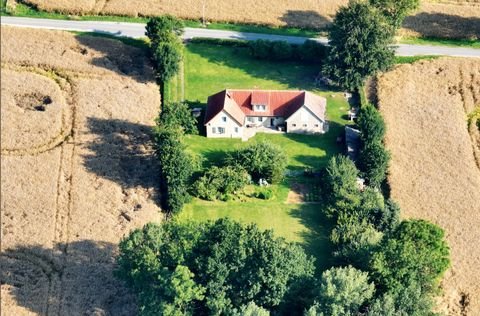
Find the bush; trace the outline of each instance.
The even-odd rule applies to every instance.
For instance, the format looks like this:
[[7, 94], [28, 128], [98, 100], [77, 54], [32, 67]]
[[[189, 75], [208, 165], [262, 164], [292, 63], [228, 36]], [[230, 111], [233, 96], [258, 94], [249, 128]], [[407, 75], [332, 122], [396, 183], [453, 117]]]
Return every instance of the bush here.
[[288, 42], [284, 41], [274, 41], [270, 43], [271, 47], [271, 59], [275, 60], [280, 61], [292, 60], [293, 56], [294, 49], [293, 48]]
[[262, 178], [271, 183], [277, 183], [282, 180], [287, 164], [287, 157], [281, 147], [264, 141], [250, 145], [247, 147], [234, 151], [227, 156], [226, 161], [227, 165], [238, 166], [243, 167], [252, 177], [256, 181]]
[[289, 290], [301, 280], [313, 277], [314, 267], [312, 258], [306, 255], [301, 247], [274, 236], [272, 231], [260, 231], [256, 225], [243, 225], [228, 219], [220, 219], [214, 222], [199, 223], [195, 222], [180, 223], [175, 221], [168, 221], [162, 224], [148, 224], [142, 229], [136, 229], [120, 242], [116, 275], [127, 283], [138, 297], [140, 315], [158, 315], [165, 305], [176, 307], [178, 312], [186, 314], [199, 313], [203, 315], [230, 315], [247, 306], [245, 310], [261, 312], [250, 303], [265, 309], [270, 309], [278, 307]]
[[271, 55], [271, 42], [266, 40], [257, 40], [249, 43], [250, 51], [252, 56], [257, 59], [269, 59]]
[[182, 128], [186, 134], [198, 134], [197, 122], [196, 118], [192, 115], [191, 111], [187, 104], [183, 102], [175, 102], [173, 103], [164, 103], [162, 111], [157, 121], [157, 124], [174, 128]]
[[212, 201], [218, 199], [224, 200], [228, 198], [229, 195], [234, 194], [250, 182], [250, 177], [246, 171], [242, 168], [233, 166], [218, 167], [214, 166], [208, 170], [205, 174], [196, 181], [194, 185], [194, 192], [197, 197]]
[[227, 39], [205, 38], [198, 38], [196, 37], [189, 40], [190, 43], [197, 43], [202, 44], [217, 45], [235, 47], [250, 47], [249, 41], [243, 40], [231, 39]]
[[181, 141], [182, 131], [177, 129], [158, 126], [154, 128], [154, 143], [155, 151], [160, 163], [160, 177], [162, 208], [169, 213], [176, 213], [180, 211], [185, 203], [189, 200], [190, 196], [188, 193], [188, 185], [192, 174], [195, 168], [194, 159], [186, 152], [185, 147]]
[[273, 190], [271, 188], [267, 187], [260, 187], [256, 189], [255, 193], [255, 197], [261, 199], [265, 200], [269, 200], [273, 198], [274, 194]]
[[308, 63], [316, 63], [321, 64], [327, 56], [327, 47], [324, 45], [315, 41], [307, 40], [301, 46], [297, 47], [297, 53], [301, 61]]

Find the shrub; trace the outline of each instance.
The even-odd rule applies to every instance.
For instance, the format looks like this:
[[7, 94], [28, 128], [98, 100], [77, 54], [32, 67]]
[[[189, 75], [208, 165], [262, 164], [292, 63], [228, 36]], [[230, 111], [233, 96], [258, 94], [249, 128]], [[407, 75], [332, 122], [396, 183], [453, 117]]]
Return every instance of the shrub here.
[[271, 47], [270, 49], [271, 51], [271, 57], [273, 60], [282, 61], [291, 60], [293, 56], [293, 50], [294, 52], [292, 45], [285, 41], [274, 41], [270, 43]]
[[301, 45], [297, 49], [297, 53], [301, 61], [309, 63], [316, 63], [321, 64], [327, 56], [327, 47], [324, 45], [315, 41], [307, 40]]
[[388, 291], [396, 292], [400, 289], [407, 287], [411, 284], [417, 284], [428, 292], [434, 291], [438, 284], [438, 281], [449, 265], [449, 249], [447, 244], [444, 239], [444, 233], [442, 229], [435, 225], [423, 220], [408, 220], [401, 223], [381, 244], [379, 249], [373, 256], [371, 268], [378, 283]]
[[269, 41], [260, 39], [255, 41], [250, 42], [250, 51], [252, 56], [257, 59], [269, 59], [271, 54], [271, 45]]
[[193, 116], [190, 109], [186, 103], [182, 102], [168, 103], [168, 102], [163, 104], [163, 108], [157, 121], [157, 124], [174, 128], [182, 128], [186, 134], [198, 134], [197, 121]]
[[188, 193], [188, 185], [192, 174], [195, 168], [193, 158], [186, 152], [185, 147], [181, 141], [182, 134], [181, 130], [172, 128], [167, 128], [160, 126], [154, 127], [154, 143], [155, 151], [160, 163], [160, 176], [162, 208], [169, 213], [178, 213], [182, 208], [184, 203], [188, 201], [190, 197]]
[[267, 187], [260, 187], [256, 189], [255, 193], [255, 197], [261, 199], [265, 200], [269, 200], [273, 198], [274, 194], [273, 190], [271, 188]]
[[270, 183], [279, 183], [283, 177], [287, 162], [287, 157], [281, 147], [264, 141], [249, 145], [249, 146], [235, 151], [229, 154], [226, 159], [226, 163], [229, 165], [239, 166], [244, 168], [252, 177], [256, 181], [262, 178], [266, 179]]
[[215, 166], [206, 171], [205, 174], [196, 181], [194, 185], [194, 191], [196, 196], [207, 200], [214, 200], [218, 199], [225, 200], [228, 196], [237, 192], [250, 182], [250, 177], [244, 169], [240, 167], [233, 166], [217, 167]]
[[190, 43], [197, 43], [202, 44], [217, 45], [235, 47], [250, 47], [249, 41], [244, 40], [230, 39], [224, 39], [208, 38], [204, 38], [196, 37], [189, 40]]
[[[271, 309], [279, 306], [288, 290], [303, 278], [312, 278], [314, 270], [313, 259], [307, 256], [302, 248], [279, 238], [275, 238], [272, 231], [260, 231], [256, 225], [243, 225], [228, 219], [220, 219], [214, 222], [199, 223], [195, 222], [180, 223], [175, 221], [168, 221], [162, 224], [148, 224], [142, 229], [136, 229], [120, 241], [116, 275], [124, 281], [138, 295], [140, 315], [157, 315], [163, 305], [180, 306], [180, 311], [188, 312], [194, 310], [198, 313], [209, 315], [231, 314], [252, 302], [257, 306], [266, 309]], [[172, 282], [172, 274], [181, 282]], [[252, 306], [248, 310], [261, 311]], [[177, 289], [170, 292], [171, 284]]]

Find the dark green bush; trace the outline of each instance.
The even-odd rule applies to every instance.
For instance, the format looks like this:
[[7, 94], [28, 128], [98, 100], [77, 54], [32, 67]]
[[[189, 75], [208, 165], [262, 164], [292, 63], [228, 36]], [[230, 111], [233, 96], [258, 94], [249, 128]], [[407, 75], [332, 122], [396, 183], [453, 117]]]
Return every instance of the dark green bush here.
[[276, 145], [264, 141], [249, 145], [249, 146], [235, 151], [229, 154], [226, 159], [226, 164], [230, 165], [243, 167], [252, 177], [256, 182], [260, 179], [265, 179], [270, 183], [277, 183], [282, 180], [287, 164], [287, 157], [282, 148]]
[[299, 59], [304, 62], [309, 63], [315, 63], [319, 64], [323, 63], [323, 62], [327, 55], [327, 47], [324, 45], [318, 42], [310, 40], [306, 40], [302, 45], [296, 47], [297, 54]]
[[168, 102], [163, 104], [163, 109], [156, 123], [166, 127], [178, 128], [182, 128], [186, 134], [198, 134], [197, 121], [193, 116], [189, 107], [186, 103], [181, 102], [177, 102], [171, 103]]
[[292, 60], [294, 51], [293, 46], [288, 43], [289, 42], [283, 41], [274, 41], [272, 42], [271, 43], [271, 59], [274, 60], [281, 61]]
[[273, 190], [269, 187], [257, 187], [255, 193], [255, 197], [261, 199], [265, 200], [269, 200], [273, 198], [274, 194]]
[[224, 200], [229, 199], [229, 196], [244, 188], [250, 181], [250, 176], [243, 168], [235, 166], [218, 167], [214, 166], [205, 172], [204, 175], [197, 180], [194, 185], [194, 194], [198, 197], [203, 199], [212, 201], [217, 199]]
[[250, 51], [252, 56], [257, 59], [270, 59], [271, 57], [271, 42], [266, 40], [257, 40], [249, 43]]
[[250, 47], [250, 46], [249, 42], [245, 40], [229, 39], [225, 39], [205, 38], [198, 38], [196, 37], [189, 40], [190, 43], [206, 44], [213, 45], [217, 45], [235, 47]]

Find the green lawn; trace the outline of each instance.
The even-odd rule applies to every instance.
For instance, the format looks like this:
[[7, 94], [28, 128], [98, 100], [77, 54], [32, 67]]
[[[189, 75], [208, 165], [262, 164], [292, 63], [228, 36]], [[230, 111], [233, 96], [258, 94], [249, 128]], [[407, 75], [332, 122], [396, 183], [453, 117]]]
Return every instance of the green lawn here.
[[[318, 71], [314, 66], [288, 62], [283, 63], [254, 60], [245, 52], [245, 48], [231, 47], [198, 43], [191, 43], [186, 46], [184, 62], [184, 88], [186, 100], [204, 106], [208, 96], [226, 88], [237, 89], [300, 89], [312, 91], [327, 98], [327, 115], [330, 121], [330, 131], [323, 135], [265, 134], [258, 134], [247, 142], [243, 142], [239, 139], [208, 139], [200, 135], [195, 136], [189, 135], [185, 137], [185, 143], [192, 152], [204, 157], [204, 167], [221, 163], [227, 152], [254, 142], [262, 140], [277, 144], [284, 149], [288, 157], [288, 168], [294, 170], [302, 170], [307, 167], [317, 170], [324, 166], [328, 158], [342, 150], [335, 140], [343, 131], [343, 126], [349, 122], [343, 118], [349, 107], [341, 92], [320, 90], [312, 84]], [[330, 265], [331, 247], [328, 238], [331, 223], [321, 215], [321, 205], [308, 203], [296, 204], [287, 204], [287, 196], [293, 183], [303, 183], [308, 187], [313, 180], [298, 176], [286, 178], [283, 183], [271, 186], [275, 193], [273, 199], [265, 201], [252, 197], [254, 186], [247, 187], [246, 192], [235, 200], [225, 202], [219, 201], [211, 202], [194, 198], [177, 217], [181, 220], [191, 219], [201, 221], [229, 217], [246, 223], [253, 222], [265, 229], [273, 229], [276, 235], [301, 244], [317, 258], [317, 265], [321, 271]], [[179, 95], [181, 79], [176, 78], [169, 86], [169, 94], [171, 99]]]

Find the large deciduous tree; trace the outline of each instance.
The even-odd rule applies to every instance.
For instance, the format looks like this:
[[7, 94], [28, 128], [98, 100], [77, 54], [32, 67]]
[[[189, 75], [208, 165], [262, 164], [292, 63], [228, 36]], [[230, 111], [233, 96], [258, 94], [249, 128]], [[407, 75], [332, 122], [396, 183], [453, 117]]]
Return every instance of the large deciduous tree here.
[[243, 225], [227, 219], [220, 219], [215, 222], [199, 223], [181, 223], [170, 221], [163, 224], [148, 224], [142, 229], [135, 230], [120, 242], [120, 253], [117, 259], [118, 267], [117, 275], [126, 282], [137, 294], [139, 298], [141, 315], [152, 315], [147, 311], [181, 309], [185, 314], [206, 315], [233, 314], [250, 309], [251, 314], [262, 314], [260, 308], [271, 309], [279, 306], [287, 293], [298, 281], [313, 277], [313, 260], [298, 246], [274, 237], [272, 231], [261, 231], [254, 225]]
[[327, 61], [323, 68], [326, 75], [340, 86], [347, 89], [353, 90], [361, 86], [366, 78], [380, 71], [386, 70], [393, 64], [394, 56], [394, 52], [393, 48], [389, 46], [392, 42], [392, 34], [391, 29], [383, 15], [376, 9], [365, 2], [357, 1], [351, 1], [347, 7], [340, 8], [329, 31], [329, 39], [330, 49]]
[[403, 222], [382, 242], [378, 251], [373, 256], [371, 268], [378, 284], [382, 285], [386, 290], [395, 293], [411, 284], [418, 284], [423, 290], [432, 291], [436, 288], [438, 281], [449, 265], [449, 249], [444, 237], [444, 233], [441, 228], [433, 224], [423, 220], [409, 220]]

